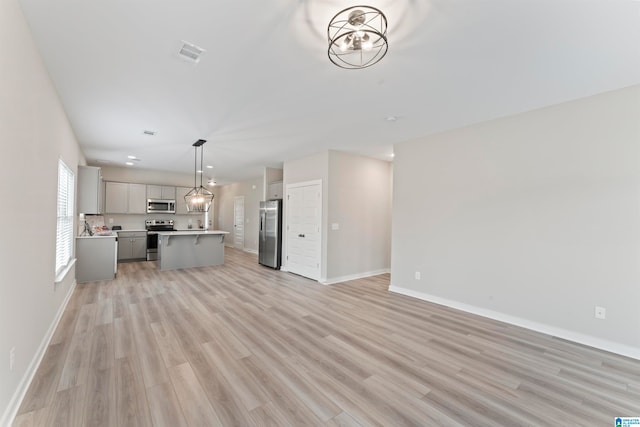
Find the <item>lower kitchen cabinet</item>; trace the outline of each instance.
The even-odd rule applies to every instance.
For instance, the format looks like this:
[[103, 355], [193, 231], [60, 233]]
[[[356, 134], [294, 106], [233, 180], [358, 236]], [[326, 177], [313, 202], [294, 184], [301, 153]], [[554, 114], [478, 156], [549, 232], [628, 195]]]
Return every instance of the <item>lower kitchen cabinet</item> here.
[[118, 232], [118, 261], [122, 261], [146, 259], [146, 255], [147, 235], [146, 231], [138, 232], [140, 231], [128, 232]]
[[91, 237], [78, 237], [76, 240], [76, 281], [79, 283], [113, 279], [117, 268], [116, 261], [116, 240], [115, 236], [95, 236]]

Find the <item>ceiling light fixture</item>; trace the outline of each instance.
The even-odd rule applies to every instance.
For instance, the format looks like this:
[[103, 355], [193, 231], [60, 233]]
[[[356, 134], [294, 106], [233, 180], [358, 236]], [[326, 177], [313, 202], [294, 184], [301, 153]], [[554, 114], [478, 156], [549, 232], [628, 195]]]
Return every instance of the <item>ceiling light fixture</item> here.
[[128, 155], [127, 157], [132, 160], [138, 159], [137, 158], [137, 157], [132, 155]]
[[[193, 144], [195, 152], [194, 161], [194, 186], [184, 197], [186, 207], [188, 212], [208, 212], [209, 209], [214, 197], [213, 193], [202, 186], [202, 173], [200, 176], [200, 185], [197, 187], [197, 178], [198, 172], [201, 173], [203, 161], [203, 146], [206, 140], [200, 139]], [[201, 167], [200, 171], [198, 170], [197, 166], [198, 148], [200, 148], [200, 157]]]
[[208, 169], [212, 169], [214, 167], [212, 165], [208, 165], [206, 166]]
[[385, 16], [379, 9], [369, 6], [353, 6], [338, 13], [332, 18], [328, 26], [328, 40], [329, 44], [328, 53], [329, 59], [337, 66], [347, 69], [359, 69], [368, 67], [378, 62], [384, 57], [388, 50], [387, 35], [387, 20]]
[[126, 162], [125, 164], [129, 166], [133, 166], [135, 164], [132, 162]]

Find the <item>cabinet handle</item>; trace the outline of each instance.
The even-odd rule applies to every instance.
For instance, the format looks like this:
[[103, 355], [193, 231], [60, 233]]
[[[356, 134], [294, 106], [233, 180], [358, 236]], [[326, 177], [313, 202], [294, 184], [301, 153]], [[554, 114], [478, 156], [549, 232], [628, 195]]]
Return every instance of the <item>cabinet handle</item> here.
[[304, 238], [306, 236], [303, 234], [299, 234], [298, 237]]

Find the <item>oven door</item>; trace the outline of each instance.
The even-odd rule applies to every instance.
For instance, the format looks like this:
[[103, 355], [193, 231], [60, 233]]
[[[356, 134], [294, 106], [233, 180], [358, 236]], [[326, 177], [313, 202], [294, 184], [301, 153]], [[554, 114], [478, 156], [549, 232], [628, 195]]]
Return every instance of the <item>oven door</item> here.
[[146, 253], [147, 257], [147, 261], [153, 261], [157, 260], [158, 256], [157, 254], [158, 250], [158, 236], [157, 232], [149, 231], [147, 233], [147, 249]]

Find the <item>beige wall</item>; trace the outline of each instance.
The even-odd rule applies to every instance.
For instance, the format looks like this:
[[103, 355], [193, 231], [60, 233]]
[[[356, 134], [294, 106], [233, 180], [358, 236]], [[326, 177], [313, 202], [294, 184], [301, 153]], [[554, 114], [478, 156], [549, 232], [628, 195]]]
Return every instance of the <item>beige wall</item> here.
[[[332, 281], [368, 273], [387, 272], [390, 268], [391, 226], [391, 163], [384, 161], [337, 151], [329, 151], [329, 170], [327, 232], [328, 236], [327, 247], [327, 280]], [[338, 230], [333, 230], [332, 224], [338, 224]]]
[[[57, 170], [59, 157], [74, 171], [85, 162], [55, 90], [40, 57], [16, 0], [2, 0], [0, 4], [0, 119], [0, 139], [4, 158], [0, 170], [2, 184], [0, 192], [4, 205], [0, 217], [4, 225], [0, 247], [0, 425], [7, 423], [38, 361], [40, 348], [75, 281], [75, 272], [73, 268], [61, 283], [54, 284], [56, 231]], [[9, 370], [9, 351], [15, 346], [15, 364], [13, 372]]]
[[[322, 226], [321, 282], [331, 283], [359, 276], [387, 271], [390, 267], [391, 187], [391, 165], [387, 162], [332, 150], [284, 163], [284, 190], [286, 195], [286, 185], [317, 180], [322, 182], [323, 201]], [[286, 269], [286, 215], [283, 222], [284, 235], [283, 240], [283, 263]], [[339, 230], [332, 230], [332, 223], [338, 223]], [[286, 212], [286, 196], [282, 211]]]
[[[194, 177], [193, 173], [185, 173], [183, 174], [171, 172], [140, 169], [133, 167], [129, 168], [109, 166], [98, 164], [94, 165], [101, 167], [104, 181], [114, 181], [160, 185], [180, 186], [187, 187], [193, 187], [194, 183]], [[212, 190], [216, 187], [206, 187]], [[200, 185], [199, 178], [196, 185]], [[202, 184], [206, 186], [206, 181]]]
[[287, 208], [286, 203], [287, 185], [310, 181], [318, 180], [322, 182], [323, 201], [322, 218], [323, 225], [322, 230], [321, 267], [321, 280], [325, 280], [327, 276], [327, 228], [325, 225], [328, 214], [328, 189], [327, 191], [329, 167], [328, 169], [329, 154], [328, 150], [314, 155], [290, 161], [284, 163], [283, 172], [283, 191], [285, 196], [283, 202], [283, 226], [282, 259], [283, 268], [286, 269], [286, 210]]
[[219, 187], [218, 214], [219, 218], [218, 225], [219, 229], [231, 233], [225, 239], [226, 245], [233, 245], [234, 219], [234, 202], [236, 196], [244, 196], [245, 223], [244, 238], [244, 249], [248, 251], [257, 252], [258, 248], [259, 216], [259, 203], [262, 199], [263, 193], [263, 176], [249, 180]]
[[[640, 357], [640, 271], [638, 264], [640, 255], [640, 85], [401, 144], [395, 146], [392, 267], [392, 287], [427, 298], [590, 344]], [[594, 306], [607, 308], [607, 320], [594, 319]], [[416, 271], [421, 271], [421, 281], [413, 278]]]

